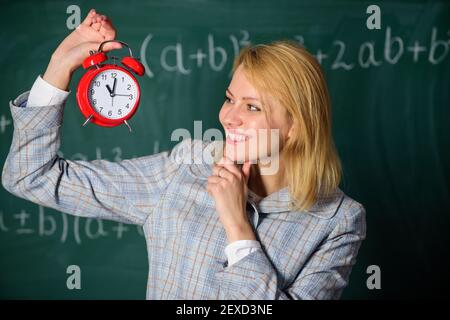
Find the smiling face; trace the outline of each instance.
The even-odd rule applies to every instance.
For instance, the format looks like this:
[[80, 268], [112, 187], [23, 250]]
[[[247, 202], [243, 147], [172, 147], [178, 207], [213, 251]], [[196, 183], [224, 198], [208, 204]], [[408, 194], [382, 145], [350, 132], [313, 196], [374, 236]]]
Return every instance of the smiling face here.
[[269, 157], [278, 155], [285, 141], [289, 135], [289, 130], [291, 126], [291, 122], [286, 110], [273, 99], [270, 97], [266, 97], [266, 103], [263, 104], [261, 96], [255, 88], [249, 81], [246, 76], [243, 67], [239, 66], [234, 73], [228, 89], [226, 91], [226, 98], [219, 114], [219, 119], [225, 131], [226, 139], [224, 156], [233, 161], [241, 164], [245, 161], [250, 161], [255, 164], [257, 160], [268, 161]]

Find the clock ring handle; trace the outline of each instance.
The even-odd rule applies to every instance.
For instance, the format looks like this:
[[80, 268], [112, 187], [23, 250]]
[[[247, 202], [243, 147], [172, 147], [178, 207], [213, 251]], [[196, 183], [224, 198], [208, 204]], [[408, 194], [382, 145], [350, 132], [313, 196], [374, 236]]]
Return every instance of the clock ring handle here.
[[121, 44], [127, 47], [130, 54], [130, 57], [133, 57], [132, 51], [129, 45], [126, 43], [122, 41], [118, 40], [109, 40], [102, 42], [100, 45], [98, 50], [96, 51], [98, 52], [102, 52], [103, 45], [110, 42], [116, 42]]

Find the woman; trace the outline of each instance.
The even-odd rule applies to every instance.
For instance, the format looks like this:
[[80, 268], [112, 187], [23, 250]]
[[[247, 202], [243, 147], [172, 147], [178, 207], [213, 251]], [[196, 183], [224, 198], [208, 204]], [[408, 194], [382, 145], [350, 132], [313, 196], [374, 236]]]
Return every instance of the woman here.
[[[278, 42], [244, 49], [235, 62], [233, 75], [219, 117], [227, 136], [225, 141], [210, 142], [186, 139], [169, 151], [116, 163], [103, 160], [87, 161], [69, 161], [58, 156], [63, 111], [72, 72], [79, 67], [89, 51], [97, 49], [101, 41], [115, 39], [115, 30], [107, 18], [91, 10], [83, 23], [62, 42], [53, 54], [44, 76], [37, 79], [31, 91], [20, 95], [10, 106], [15, 128], [11, 148], [3, 169], [2, 182], [6, 189], [17, 196], [66, 213], [86, 217], [93, 217], [143, 225], [149, 260], [147, 299], [337, 299], [346, 285], [360, 245], [365, 236], [365, 212], [363, 206], [345, 195], [339, 188], [340, 166], [331, 135], [330, 103], [325, 82], [319, 66], [312, 56], [303, 49], [288, 42]], [[120, 48], [117, 44], [109, 43], [105, 50]], [[208, 155], [215, 163], [205, 161]]]

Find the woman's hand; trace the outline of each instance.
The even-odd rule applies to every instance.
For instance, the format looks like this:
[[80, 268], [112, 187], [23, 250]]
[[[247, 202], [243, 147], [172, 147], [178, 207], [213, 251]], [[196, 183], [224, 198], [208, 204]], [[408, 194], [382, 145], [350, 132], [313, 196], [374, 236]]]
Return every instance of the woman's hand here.
[[256, 240], [255, 235], [246, 214], [246, 205], [248, 192], [247, 183], [249, 178], [251, 162], [245, 162], [242, 167], [242, 172], [236, 165], [225, 158], [223, 158], [213, 169], [213, 175], [208, 178], [207, 191], [215, 199], [216, 209], [219, 214], [219, 218], [225, 229], [229, 242], [240, 240]]
[[[70, 34], [64, 39], [53, 53], [49, 64], [43, 78], [51, 84], [63, 90], [67, 90], [72, 73], [80, 66], [85, 58], [89, 56], [89, 50], [96, 51], [101, 43], [101, 42], [115, 39], [116, 31], [111, 22], [106, 16], [96, 13], [95, 9], [92, 9], [82, 23]], [[103, 46], [102, 50], [105, 51], [121, 48], [120, 43], [108, 43]]]

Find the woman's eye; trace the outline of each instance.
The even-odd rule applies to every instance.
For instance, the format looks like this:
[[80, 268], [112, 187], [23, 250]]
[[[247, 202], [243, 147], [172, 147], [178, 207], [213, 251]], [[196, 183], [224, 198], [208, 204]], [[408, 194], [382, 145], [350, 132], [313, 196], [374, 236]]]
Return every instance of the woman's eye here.
[[251, 104], [247, 105], [248, 106], [248, 110], [253, 111], [260, 111], [261, 109], [253, 105], [249, 105]]
[[[261, 109], [260, 108], [250, 104], [248, 104], [247, 107], [248, 110], [251, 111], [261, 111]], [[232, 99], [226, 96], [223, 98], [225, 99], [225, 103], [233, 103]]]

